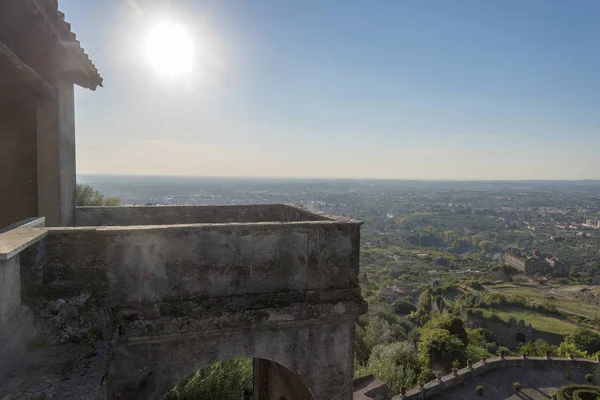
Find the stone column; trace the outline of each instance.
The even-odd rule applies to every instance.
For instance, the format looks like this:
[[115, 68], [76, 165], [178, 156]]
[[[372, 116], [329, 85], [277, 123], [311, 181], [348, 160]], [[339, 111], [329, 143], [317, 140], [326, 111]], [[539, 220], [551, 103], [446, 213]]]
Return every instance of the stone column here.
[[38, 168], [37, 172], [38, 182], [38, 215], [46, 217], [46, 226], [73, 226], [75, 222], [75, 197], [76, 175], [75, 152], [74, 99], [74, 86], [72, 82], [58, 79], [52, 83], [56, 90], [56, 99], [43, 99], [38, 102], [37, 111], [37, 154]]
[[21, 285], [19, 255], [18, 254], [6, 260], [0, 260], [0, 355], [0, 371], [5, 371], [14, 359], [22, 356], [23, 346], [20, 318], [21, 308], [21, 298], [20, 287]]

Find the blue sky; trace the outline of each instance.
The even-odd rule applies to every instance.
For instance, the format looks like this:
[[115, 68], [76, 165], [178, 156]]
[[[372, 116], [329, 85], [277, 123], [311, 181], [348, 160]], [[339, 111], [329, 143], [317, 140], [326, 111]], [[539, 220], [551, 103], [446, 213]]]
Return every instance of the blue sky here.
[[[106, 84], [95, 92], [80, 89], [76, 93], [78, 171], [84, 173], [237, 176], [350, 177], [428, 179], [600, 179], [600, 1], [475, 0], [303, 1], [255, 0], [192, 1], [106, 0], [99, 2], [60, 0], [59, 5], [103, 76]], [[159, 20], [177, 21], [187, 28], [194, 41], [194, 64], [192, 75], [176, 81], [157, 74], [139, 53], [150, 25]]]

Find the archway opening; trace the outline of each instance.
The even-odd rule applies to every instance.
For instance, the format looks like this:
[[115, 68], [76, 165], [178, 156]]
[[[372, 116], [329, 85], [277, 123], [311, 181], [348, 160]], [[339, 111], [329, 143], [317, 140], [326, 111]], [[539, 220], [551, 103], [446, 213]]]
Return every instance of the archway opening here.
[[251, 358], [240, 358], [236, 359], [220, 361], [202, 368], [180, 381], [166, 396], [166, 400], [205, 400], [219, 399], [252, 400], [253, 390], [253, 363]]
[[297, 374], [278, 363], [269, 360], [256, 358], [238, 358], [230, 360], [219, 361], [198, 370], [178, 383], [166, 396], [166, 400], [269, 400], [273, 399], [282, 400], [314, 400], [308, 388]]
[[520, 343], [524, 343], [528, 340], [527, 339], [525, 334], [521, 332], [517, 332], [516, 335], [516, 341]]

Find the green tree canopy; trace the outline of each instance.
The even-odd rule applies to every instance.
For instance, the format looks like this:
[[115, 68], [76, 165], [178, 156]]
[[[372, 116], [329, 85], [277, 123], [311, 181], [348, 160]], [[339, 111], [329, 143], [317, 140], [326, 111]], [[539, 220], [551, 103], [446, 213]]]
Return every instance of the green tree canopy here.
[[416, 311], [416, 307], [411, 303], [405, 300], [397, 300], [392, 304], [392, 308], [395, 313], [400, 314], [408, 314], [414, 311]]
[[572, 334], [568, 335], [565, 339], [566, 342], [574, 344], [579, 350], [588, 352], [590, 354], [600, 351], [600, 335], [596, 332], [583, 328], [579, 327]]
[[450, 371], [453, 360], [459, 360], [464, 363], [466, 359], [466, 351], [464, 343], [458, 338], [445, 329], [435, 328], [423, 328], [421, 331], [421, 336], [418, 348], [419, 358], [423, 367], [446, 371]]
[[431, 300], [431, 290], [428, 288], [422, 292], [419, 298], [418, 305], [418, 309], [422, 310], [426, 310], [428, 311], [430, 310]]
[[546, 354], [553, 355], [557, 355], [557, 350], [556, 346], [552, 346], [542, 339], [538, 339], [538, 340], [524, 344], [519, 347], [519, 352], [526, 355], [531, 356], [545, 356]]
[[434, 329], [438, 328], [447, 330], [451, 334], [459, 339], [465, 346], [469, 344], [469, 337], [465, 328], [463, 320], [459, 317], [452, 314], [447, 314], [433, 313], [431, 319], [425, 324], [424, 328]]
[[368, 362], [364, 367], [359, 365], [355, 367], [355, 375], [360, 376], [371, 374], [381, 381], [386, 382], [394, 392], [399, 393], [402, 386], [412, 388], [416, 383], [418, 375], [420, 371], [420, 363], [416, 352], [411, 342], [403, 341], [386, 344], [380, 344], [374, 347]]
[[116, 197], [106, 197], [98, 191], [94, 189], [89, 185], [85, 184], [76, 184], [76, 206], [118, 206], [120, 203], [120, 199]]

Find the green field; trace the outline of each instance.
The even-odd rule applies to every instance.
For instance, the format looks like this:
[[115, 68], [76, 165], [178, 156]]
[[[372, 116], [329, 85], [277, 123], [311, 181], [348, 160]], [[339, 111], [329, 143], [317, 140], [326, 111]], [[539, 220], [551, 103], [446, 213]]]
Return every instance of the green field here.
[[531, 323], [534, 328], [541, 331], [552, 332], [564, 335], [572, 333], [577, 327], [575, 324], [562, 320], [558, 318], [525, 309], [493, 309], [493, 312], [488, 309], [475, 308], [472, 310], [481, 310], [486, 318], [490, 318], [493, 313], [497, 314], [501, 319], [508, 322], [511, 317], [517, 318], [517, 322], [522, 319], [528, 324]]
[[486, 289], [490, 291], [501, 293], [508, 295], [520, 295], [529, 298], [535, 302], [540, 303], [547, 302], [559, 309], [581, 315], [591, 318], [600, 315], [600, 311], [599, 307], [571, 298], [559, 291], [552, 293], [550, 288], [542, 288], [538, 289], [533, 287], [513, 285], [514, 284], [501, 284], [503, 285], [487, 286]]

